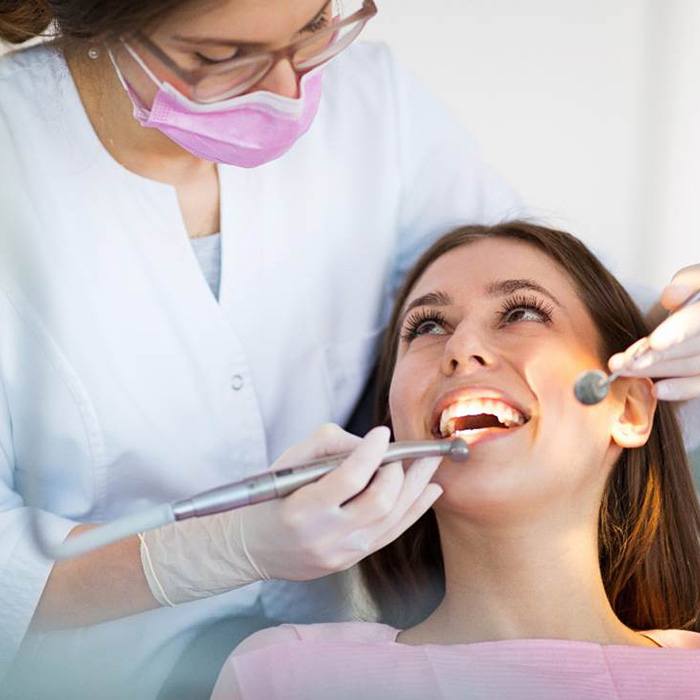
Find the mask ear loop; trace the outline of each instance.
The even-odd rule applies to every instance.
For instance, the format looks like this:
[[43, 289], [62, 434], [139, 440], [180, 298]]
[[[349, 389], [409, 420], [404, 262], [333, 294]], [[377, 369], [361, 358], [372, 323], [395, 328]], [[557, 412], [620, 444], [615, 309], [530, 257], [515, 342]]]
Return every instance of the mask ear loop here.
[[[140, 56], [127, 42], [122, 39], [121, 42], [124, 47], [132, 58], [141, 68], [156, 86], [156, 87], [161, 88], [163, 87], [163, 83], [159, 80]], [[116, 65], [115, 59], [112, 58], [113, 63]]]
[[[118, 64], [111, 48], [107, 52], [119, 81], [127, 94], [132, 100], [134, 108], [134, 115], [139, 121], [148, 119], [150, 111], [145, 106], [135, 92], [127, 82]], [[122, 40], [121, 42], [134, 60], [143, 69], [146, 74], [155, 84], [160, 90], [161, 86], [158, 80], [138, 55], [127, 43]]]
[[108, 48], [108, 55], [113, 66], [116, 74], [122, 86], [127, 93], [129, 93], [129, 88], [123, 75], [122, 72], [117, 63], [112, 50]]

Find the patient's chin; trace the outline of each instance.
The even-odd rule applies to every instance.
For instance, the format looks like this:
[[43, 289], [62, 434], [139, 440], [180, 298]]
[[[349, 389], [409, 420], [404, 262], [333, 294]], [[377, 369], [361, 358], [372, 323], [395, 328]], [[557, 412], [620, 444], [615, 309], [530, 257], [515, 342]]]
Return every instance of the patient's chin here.
[[433, 480], [442, 486], [444, 493], [435, 505], [436, 512], [447, 512], [458, 513], [472, 521], [504, 522], [531, 518], [534, 513], [540, 511], [559, 498], [560, 483], [549, 478], [542, 468], [523, 460], [516, 460], [512, 458], [498, 459], [474, 452], [466, 462], [443, 461]]

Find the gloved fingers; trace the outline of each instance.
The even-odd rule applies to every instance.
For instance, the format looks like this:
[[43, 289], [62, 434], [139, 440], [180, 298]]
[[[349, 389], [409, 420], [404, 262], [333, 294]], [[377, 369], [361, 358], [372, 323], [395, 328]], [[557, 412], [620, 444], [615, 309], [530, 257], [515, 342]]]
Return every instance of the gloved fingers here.
[[[686, 357], [699, 354], [700, 332], [700, 303], [696, 303], [676, 312], [660, 324], [650, 335], [648, 340], [651, 348], [655, 353], [673, 353], [667, 358]], [[700, 286], [700, 264], [683, 270], [677, 274], [672, 285], [665, 289], [661, 301], [667, 309], [673, 310], [691, 296]], [[630, 360], [641, 341], [637, 341], [623, 353], [619, 353], [611, 358], [609, 365], [613, 372]], [[640, 363], [645, 360], [640, 358]]]
[[301, 489], [297, 493], [321, 503], [325, 503], [327, 507], [334, 505], [338, 507], [351, 499], [366, 488], [379, 466], [389, 444], [390, 432], [387, 427], [381, 426], [370, 430], [343, 463], [317, 481]]
[[660, 400], [671, 401], [684, 401], [694, 399], [700, 396], [700, 376], [696, 376], [691, 377], [667, 379], [659, 382], [654, 386], [654, 393]]
[[439, 484], [433, 483], [429, 483], [395, 526], [385, 533], [374, 546], [373, 551], [380, 549], [396, 539], [426, 513], [443, 494], [443, 489]]
[[274, 463], [271, 468], [275, 470], [289, 466], [295, 466], [311, 460], [327, 456], [349, 452], [356, 448], [361, 442], [361, 438], [346, 431], [336, 424], [328, 423], [318, 428], [308, 439], [287, 449]]
[[387, 517], [393, 510], [401, 493], [405, 478], [402, 462], [393, 462], [380, 467], [374, 475], [366, 489], [346, 503], [342, 504], [343, 518], [347, 526], [362, 528]]
[[675, 274], [671, 282], [663, 291], [661, 299], [662, 305], [670, 311], [674, 310], [700, 288], [700, 264], [695, 264], [684, 268]]
[[406, 516], [409, 511], [421, 496], [434, 475], [442, 460], [442, 457], [429, 457], [416, 460], [407, 468], [401, 491], [393, 507], [386, 517], [377, 519], [372, 530], [372, 540], [383, 539], [386, 532], [393, 530]]
[[[700, 337], [696, 338], [692, 338], [679, 345], [664, 351], [650, 351], [639, 358], [638, 362], [623, 371], [624, 376], [647, 376], [644, 371], [647, 368], [660, 362], [679, 359], [700, 359]], [[627, 354], [621, 353], [612, 357], [610, 361], [610, 367], [614, 370], [618, 365], [619, 360], [616, 358], [624, 358]]]
[[[642, 338], [632, 344], [623, 352], [615, 354], [609, 359], [608, 364], [610, 371], [616, 371], [622, 367], [625, 366], [623, 373], [625, 377], [628, 371], [631, 371], [632, 359], [636, 354], [641, 345], [647, 342], [647, 338]], [[645, 355], [641, 355], [639, 359], [640, 359]]]
[[[655, 385], [655, 394], [660, 400], [675, 401], [691, 400], [700, 396], [700, 336], [690, 338], [663, 351], [651, 350], [643, 354], [621, 372], [622, 376], [641, 376], [663, 379]], [[624, 353], [612, 357], [608, 363], [613, 371], [634, 354], [635, 349], [644, 341], [638, 341]], [[683, 311], [695, 310], [693, 306]]]
[[636, 365], [634, 369], [626, 370], [623, 372], [623, 376], [635, 377], [668, 378], [679, 378], [700, 375], [700, 354], [695, 356], [675, 359], [667, 359], [662, 354], [650, 353], [651, 357], [643, 363]]
[[663, 351], [685, 342], [690, 339], [700, 337], [700, 303], [695, 303], [675, 313], [660, 324], [651, 334], [649, 338], [652, 349], [656, 351]]

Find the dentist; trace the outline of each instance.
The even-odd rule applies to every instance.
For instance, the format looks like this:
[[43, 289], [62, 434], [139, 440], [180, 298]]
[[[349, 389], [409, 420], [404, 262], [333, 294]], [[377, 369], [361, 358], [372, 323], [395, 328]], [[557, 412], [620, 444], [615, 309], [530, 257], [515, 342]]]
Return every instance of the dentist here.
[[[490, 223], [521, 213], [513, 192], [483, 164], [472, 141], [395, 63], [384, 47], [352, 44], [376, 10], [373, 0], [157, 0], [151, 1], [35, 0], [0, 4], [0, 37], [18, 43], [49, 29], [56, 39], [0, 59], [0, 598], [0, 676], [21, 648], [25, 657], [58, 650], [66, 667], [87, 674], [76, 680], [87, 695], [154, 697], [196, 628], [236, 614], [309, 622], [338, 615], [342, 592], [332, 578], [308, 588], [266, 579], [303, 581], [346, 569], [408, 528], [441, 493], [429, 484], [436, 462], [384, 468], [366, 489], [389, 440], [383, 428], [361, 440], [324, 424], [346, 422], [365, 382], [391, 297], [404, 272], [431, 240], [456, 223]], [[98, 523], [297, 460], [346, 449], [354, 452], [336, 473], [280, 502], [131, 538], [75, 561], [53, 563], [36, 550], [29, 509], [37, 510], [42, 529], [58, 542]], [[700, 395], [697, 310], [690, 310], [670, 346], [676, 399]], [[697, 270], [684, 273], [683, 285], [699, 286]], [[313, 433], [313, 437], [280, 458], [284, 448]]]

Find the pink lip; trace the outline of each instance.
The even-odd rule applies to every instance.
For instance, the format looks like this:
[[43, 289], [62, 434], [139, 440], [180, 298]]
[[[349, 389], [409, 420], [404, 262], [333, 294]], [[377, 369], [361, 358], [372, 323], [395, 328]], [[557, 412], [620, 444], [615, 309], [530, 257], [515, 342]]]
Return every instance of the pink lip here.
[[[524, 415], [526, 419], [525, 425], [530, 419], [531, 415], [523, 406], [501, 391], [492, 387], [469, 386], [453, 389], [442, 395], [436, 403], [432, 413], [430, 425], [430, 434], [434, 437], [441, 437], [439, 430], [440, 417], [445, 408], [459, 400], [478, 399], [492, 399], [500, 401]], [[474, 436], [473, 443], [485, 441], [513, 431], [518, 428], [511, 428], [507, 430], [496, 428], [491, 428]]]

